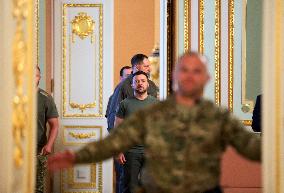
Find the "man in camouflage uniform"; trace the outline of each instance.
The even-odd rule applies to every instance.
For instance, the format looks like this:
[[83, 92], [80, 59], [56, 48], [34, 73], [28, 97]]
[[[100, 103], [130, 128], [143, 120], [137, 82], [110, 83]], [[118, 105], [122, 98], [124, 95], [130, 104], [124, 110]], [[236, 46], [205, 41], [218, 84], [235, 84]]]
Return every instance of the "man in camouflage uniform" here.
[[135, 113], [121, 124], [107, 137], [101, 141], [91, 143], [76, 152], [67, 151], [60, 153], [49, 159], [49, 168], [53, 170], [70, 167], [78, 163], [84, 163], [97, 162], [108, 158], [137, 144], [144, 144], [146, 161], [145, 170], [142, 181], [147, 193], [218, 193], [222, 191], [219, 187], [220, 181], [220, 163], [222, 154], [228, 145], [232, 146], [241, 154], [250, 159], [259, 161], [261, 157], [261, 149], [260, 138], [253, 133], [247, 131], [240, 121], [231, 115], [227, 110], [219, 108], [213, 103], [202, 98], [203, 89], [208, 81], [209, 77], [204, 58], [197, 53], [188, 52], [181, 56], [178, 61], [173, 76], [174, 90], [175, 94], [166, 100], [140, 111]]
[[[38, 66], [36, 69], [36, 75], [37, 97], [37, 160], [36, 193], [43, 193], [44, 191], [45, 178], [47, 173], [47, 168], [46, 164], [47, 160], [47, 155], [51, 153], [53, 145], [57, 135], [59, 126], [58, 121], [58, 113], [53, 98], [46, 92], [38, 87], [41, 76], [40, 75], [40, 70]], [[46, 124], [49, 123], [49, 131], [48, 140], [46, 135], [47, 129]]]

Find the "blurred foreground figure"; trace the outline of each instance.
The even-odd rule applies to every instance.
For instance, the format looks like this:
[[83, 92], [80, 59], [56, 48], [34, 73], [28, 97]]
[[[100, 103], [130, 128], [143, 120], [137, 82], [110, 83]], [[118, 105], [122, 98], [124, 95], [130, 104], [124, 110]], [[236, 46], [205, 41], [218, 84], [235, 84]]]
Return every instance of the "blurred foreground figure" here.
[[126, 150], [135, 145], [144, 144], [145, 150], [145, 166], [142, 178], [143, 185], [146, 193], [218, 193], [223, 192], [219, 186], [220, 180], [220, 161], [222, 154], [228, 145], [233, 146], [239, 153], [248, 158], [254, 160], [260, 160], [261, 156], [261, 151], [260, 138], [253, 133], [247, 131], [239, 120], [231, 115], [227, 110], [217, 107], [214, 103], [202, 98], [203, 90], [209, 79], [205, 58], [197, 53], [191, 52], [187, 52], [179, 58], [173, 75], [174, 95], [165, 100], [150, 107], [137, 112], [125, 120], [107, 137], [101, 141], [90, 143], [77, 152], [66, 151], [55, 155], [48, 160], [50, 170], [56, 170], [71, 167], [75, 164], [84, 163], [89, 163], [101, 161]]

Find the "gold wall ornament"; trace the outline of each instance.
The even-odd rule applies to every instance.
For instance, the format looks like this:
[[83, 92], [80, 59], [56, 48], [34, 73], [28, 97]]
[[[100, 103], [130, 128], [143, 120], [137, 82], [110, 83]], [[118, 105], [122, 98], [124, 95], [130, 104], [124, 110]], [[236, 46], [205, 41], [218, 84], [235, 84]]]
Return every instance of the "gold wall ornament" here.
[[86, 139], [90, 138], [94, 136], [96, 136], [96, 134], [94, 132], [90, 133], [81, 133], [69, 132], [69, 135], [76, 139]]
[[13, 129], [13, 137], [15, 145], [13, 152], [14, 163], [17, 168], [20, 168], [23, 164], [23, 150], [24, 152], [22, 143], [25, 138], [26, 134], [26, 122], [28, 115], [27, 106], [28, 98], [24, 92], [24, 82], [25, 68], [27, 65], [27, 44], [24, 35], [24, 26], [28, 13], [27, 4], [27, 0], [13, 0], [13, 16], [16, 22], [16, 29], [15, 34], [13, 40], [13, 73], [14, 75], [16, 92], [13, 98], [13, 113], [12, 117], [13, 117], [12, 121]]
[[250, 112], [252, 108], [250, 103], [245, 103], [247, 104], [242, 104], [241, 110], [243, 111], [241, 112], [248, 113]]
[[[62, 86], [63, 88], [62, 93], [63, 99], [63, 103], [62, 107], [63, 117], [103, 117], [103, 62], [103, 4], [68, 4], [64, 3], [62, 6], [62, 40], [62, 77], [63, 77], [62, 81], [63, 85]], [[67, 92], [68, 94], [67, 87], [67, 72], [68, 74], [67, 65], [67, 59], [68, 51], [67, 53], [68, 50], [70, 55], [71, 54], [67, 47], [67, 43], [68, 43], [67, 37], [71, 37], [67, 35], [68, 22], [67, 21], [68, 16], [67, 15], [67, 9], [70, 8], [75, 8], [73, 7], [86, 8], [98, 8], [99, 10], [98, 23], [98, 33], [99, 39], [98, 37], [99, 51], [99, 98], [97, 102], [96, 100], [96, 105], [98, 105], [98, 113], [68, 113], [67, 110], [67, 104], [71, 105], [67, 101]]]
[[78, 16], [74, 16], [76, 17], [71, 21], [72, 27], [72, 40], [73, 44], [75, 42], [74, 38], [74, 34], [78, 36], [83, 40], [85, 38], [90, 35], [91, 37], [91, 41], [93, 44], [94, 40], [94, 34], [93, 34], [95, 26], [95, 21], [91, 18], [93, 17], [86, 15], [88, 14], [84, 12], [80, 12], [79, 14], [78, 12]]
[[97, 174], [97, 165], [95, 164], [91, 164], [90, 167], [90, 182], [83, 182], [77, 183], [79, 182], [74, 182], [74, 179], [76, 179], [76, 175], [80, 175], [78, 173], [76, 174], [74, 170], [76, 170], [73, 168], [68, 170], [67, 175], [68, 182], [67, 180], [67, 182], [71, 189], [72, 188], [82, 189], [91, 188], [97, 188], [97, 182], [96, 184]]
[[159, 49], [158, 45], [155, 45], [152, 51], [152, 53], [149, 57], [149, 60], [151, 64], [151, 75], [150, 79], [159, 87], [160, 83], [159, 81], [160, 73], [160, 62], [159, 53]]
[[96, 107], [96, 103], [94, 102], [95, 103], [83, 104], [79, 104], [71, 102], [70, 103], [71, 108], [75, 109], [76, 108], [80, 109], [82, 113], [88, 108], [95, 108]]

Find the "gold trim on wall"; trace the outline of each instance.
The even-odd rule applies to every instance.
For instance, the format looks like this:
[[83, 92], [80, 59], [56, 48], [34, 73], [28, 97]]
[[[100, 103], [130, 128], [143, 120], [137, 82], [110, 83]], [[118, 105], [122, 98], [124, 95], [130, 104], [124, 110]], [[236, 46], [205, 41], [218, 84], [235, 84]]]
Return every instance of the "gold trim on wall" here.
[[215, 103], [218, 105], [220, 105], [221, 101], [221, 5], [220, 0], [215, 0], [215, 54], [214, 58], [215, 66]]
[[283, 11], [284, 13], [283, 6], [283, 0], [277, 0], [274, 2], [275, 8], [275, 18], [274, 22], [275, 26], [274, 32], [275, 32], [275, 59], [275, 77], [274, 81], [275, 87], [275, 107], [274, 105], [275, 114], [274, 112], [275, 118], [275, 155], [275, 181], [276, 193], [280, 193], [283, 192], [282, 185], [283, 179], [282, 167], [281, 163], [283, 150], [282, 149], [282, 143], [281, 139], [283, 135], [282, 131], [283, 125], [283, 90], [282, 86], [283, 81], [282, 77], [283, 67], [282, 69], [283, 63], [282, 64], [283, 54], [283, 47], [282, 43], [283, 41], [282, 37], [283, 29]]
[[[62, 95], [63, 95], [62, 101], [63, 107], [62, 111], [63, 113], [63, 117], [103, 117], [103, 63], [103, 5], [101, 4], [63, 4], [62, 11], [63, 15], [62, 20], [63, 25], [62, 26], [62, 40], [63, 38], [62, 47], [62, 61], [63, 65], [62, 69], [63, 85], [63, 91]], [[85, 104], [80, 104], [81, 106], [73, 106], [78, 108], [82, 106], [81, 110], [81, 113], [67, 114], [66, 109], [67, 104], [66, 100], [67, 96], [66, 86], [67, 82], [66, 77], [66, 55], [67, 49], [66, 49], [67, 27], [67, 20], [66, 11], [67, 7], [98, 7], [99, 9], [99, 36], [100, 34], [99, 41], [99, 69], [100, 67], [99, 76], [99, 103], [98, 110], [99, 108], [99, 113], [94, 114], [88, 113], [89, 114], [84, 114], [82, 110], [86, 110], [84, 109], [88, 107], [92, 107], [95, 105]]]
[[[78, 183], [74, 184], [72, 180], [72, 182], [68, 181], [72, 179], [70, 177], [68, 174], [69, 171], [67, 171], [67, 177], [65, 177], [63, 173], [65, 172], [61, 171], [60, 172], [61, 190], [61, 192], [68, 193], [103, 193], [103, 189], [102, 172], [102, 162], [101, 162], [97, 164], [90, 164], [90, 165], [94, 165], [96, 167], [96, 165], [98, 165], [98, 175], [97, 177], [95, 172], [95, 175], [92, 170], [91, 177], [92, 178], [95, 176], [98, 180], [97, 188], [96, 186], [96, 182], [94, 183]], [[65, 182], [67, 184], [71, 184], [71, 187], [69, 188], [73, 189], [80, 188], [80, 190], [76, 191], [66, 191], [64, 187]], [[97, 189], [96, 191], [92, 191], [86, 190], [88, 191], [84, 191], [81, 189], [90, 189], [90, 185], [92, 189], [93, 188], [96, 187]], [[90, 169], [93, 170], [93, 169], [94, 168]], [[94, 169], [96, 170], [96, 168]], [[67, 181], [66, 179], [67, 178]]]
[[77, 16], [71, 21], [72, 27], [72, 43], [75, 43], [75, 39], [74, 35], [75, 35], [79, 36], [82, 40], [90, 35], [91, 37], [91, 43], [95, 42], [94, 41], [94, 34], [93, 34], [95, 26], [95, 22], [92, 18], [92, 17], [87, 15], [87, 13], [83, 12], [79, 12]]
[[93, 188], [97, 188], [96, 177], [97, 179], [96, 170], [96, 165], [94, 162], [93, 164], [89, 164], [91, 172], [90, 173], [91, 178], [91, 182], [85, 183], [80, 183], [74, 182], [74, 176], [75, 178], [74, 172], [74, 168], [69, 169], [67, 172], [67, 182], [70, 187], [70, 188], [83, 189]]
[[28, 59], [27, 40], [25, 36], [25, 23], [29, 15], [31, 10], [26, 11], [29, 5], [27, 0], [21, 2], [17, 0], [13, 2], [13, 8], [12, 12], [16, 25], [16, 30], [14, 34], [13, 43], [13, 72], [15, 87], [15, 95], [13, 98], [13, 121], [12, 119], [13, 131], [14, 148], [13, 152], [14, 164], [16, 168], [21, 168], [24, 163], [24, 157], [25, 145], [27, 133], [27, 126], [26, 121], [28, 118], [28, 108], [29, 96], [26, 95], [25, 90], [26, 85], [30, 82], [25, 82], [25, 77], [28, 67]]
[[228, 102], [229, 106], [228, 107], [229, 111], [233, 112], [233, 74], [234, 56], [234, 52], [233, 54], [234, 48], [234, 0], [229, 0], [228, 3], [228, 51], [228, 59], [229, 63], [228, 68], [228, 75], [229, 79], [228, 86]]
[[199, 27], [198, 35], [199, 47], [198, 49], [199, 53], [203, 54], [204, 52], [204, 0], [199, 0], [198, 3], [198, 11], [199, 15], [198, 19]]
[[68, 134], [74, 138], [77, 139], [88, 139], [94, 136], [96, 136], [96, 134], [94, 132], [90, 133], [81, 133], [69, 132]]
[[184, 0], [184, 52], [189, 51], [191, 48], [191, 0]]
[[36, 20], [35, 24], [36, 34], [36, 65], [40, 66], [39, 65], [38, 62], [39, 64], [39, 0], [36, 0], [35, 3], [35, 8]]
[[[61, 192], [68, 193], [102, 193], [103, 185], [103, 174], [102, 170], [103, 170], [102, 166], [102, 162], [100, 162], [96, 164], [91, 164], [98, 167], [98, 175], [95, 174], [93, 173], [91, 174], [94, 180], [95, 179], [95, 181], [97, 177], [98, 181], [98, 183], [87, 184], [88, 186], [95, 185], [95, 187], [98, 189], [95, 191], [84, 191], [80, 190], [78, 191], [74, 191], [68, 192], [70, 191], [64, 191], [64, 185], [65, 183], [72, 184], [72, 187], [69, 188], [74, 188], [89, 189], [89, 187], [85, 187], [86, 183], [78, 183], [74, 184], [72, 178], [71, 179], [69, 174], [67, 177], [67, 181], [66, 182], [66, 177], [62, 174], [65, 172], [61, 171], [60, 174], [60, 176]], [[64, 145], [71, 145], [82, 146], [83, 143], [77, 142], [79, 143], [67, 143], [65, 139], [64, 132], [64, 130], [69, 129], [99, 129], [99, 131], [100, 135], [98, 140], [102, 140], [103, 136], [102, 137], [103, 127], [98, 125], [89, 125], [91, 126], [83, 125], [65, 125], [63, 130], [63, 134], [62, 137], [63, 137], [62, 141]], [[95, 176], [95, 178], [94, 179], [94, 174]], [[94, 181], [93, 179], [92, 182]]]
[[252, 113], [254, 105], [254, 101], [252, 100], [248, 100], [246, 97], [246, 65], [247, 67], [246, 60], [246, 22], [247, 4], [247, 0], [242, 0], [242, 15], [242, 23], [243, 21], [242, 28], [242, 93], [242, 97], [241, 101], [242, 105], [242, 108], [241, 108], [244, 113]]
[[[84, 129], [91, 129], [89, 130], [95, 129], [99, 129], [100, 136], [99, 139], [102, 139], [102, 135], [103, 127], [101, 126], [97, 126], [93, 125], [89, 126], [81, 125], [64, 125], [63, 128], [62, 143], [65, 145], [80, 145], [88, 143], [89, 142], [67, 142], [65, 138], [64, 131], [70, 129], [79, 129], [77, 130]], [[82, 139], [87, 139], [87, 137], [86, 138], [79, 138]], [[93, 135], [89, 137], [88, 138], [89, 138], [93, 136], [95, 135]], [[70, 133], [69, 131], [68, 133]], [[77, 139], [79, 139], [78, 137]]]

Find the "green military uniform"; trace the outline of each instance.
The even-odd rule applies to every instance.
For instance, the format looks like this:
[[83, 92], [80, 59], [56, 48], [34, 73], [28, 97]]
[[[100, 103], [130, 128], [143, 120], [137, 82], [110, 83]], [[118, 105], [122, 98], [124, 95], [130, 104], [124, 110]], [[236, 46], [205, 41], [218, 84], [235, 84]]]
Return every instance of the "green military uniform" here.
[[197, 104], [190, 108], [177, 104], [174, 97], [170, 98], [144, 110], [138, 111], [126, 120], [105, 139], [88, 145], [76, 153], [76, 163], [98, 162], [110, 157], [114, 154], [124, 151], [137, 144], [144, 144], [146, 160], [145, 172], [143, 182], [147, 193], [202, 193], [219, 185], [220, 181], [220, 162], [221, 156], [227, 146], [231, 144], [239, 153], [252, 160], [260, 160], [261, 156], [261, 151], [260, 138], [253, 133], [247, 131], [239, 120], [233, 117], [227, 110], [219, 108], [211, 102], [204, 99], [199, 100]]
[[47, 138], [46, 134], [47, 130], [46, 123], [47, 125], [47, 120], [51, 118], [56, 118], [58, 117], [58, 113], [53, 99], [48, 93], [43, 90], [39, 88], [37, 94], [37, 169], [36, 188], [36, 192], [39, 193], [44, 192], [44, 178], [46, 175], [46, 165], [47, 157], [43, 155], [39, 155], [42, 149], [46, 144], [47, 142]]

